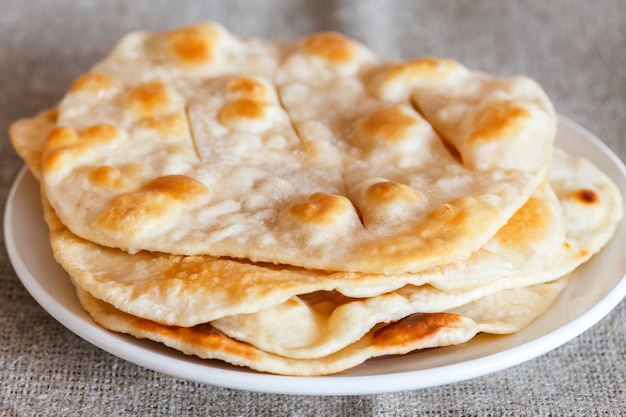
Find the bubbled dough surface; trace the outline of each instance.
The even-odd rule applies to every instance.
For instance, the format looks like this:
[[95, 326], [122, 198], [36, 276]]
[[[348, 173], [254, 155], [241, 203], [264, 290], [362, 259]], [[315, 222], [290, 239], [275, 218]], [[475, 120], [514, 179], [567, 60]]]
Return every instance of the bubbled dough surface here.
[[[533, 193], [531, 197], [495, 236], [469, 258], [415, 273], [387, 275], [314, 271], [294, 267], [253, 264], [232, 259], [220, 259], [208, 256], [183, 256], [143, 252], [131, 255], [121, 250], [103, 247], [75, 236], [61, 223], [43, 196], [46, 218], [51, 230], [50, 237], [55, 256], [81, 288], [127, 312], [164, 323], [188, 326], [230, 315], [255, 312], [282, 302], [293, 296], [318, 291], [336, 291], [350, 297], [371, 297], [407, 286], [428, 297], [428, 302], [415, 301], [422, 297], [410, 296], [412, 305], [427, 311], [464, 302], [487, 292], [513, 285], [523, 285], [552, 277], [546, 273], [532, 274], [538, 271], [552, 270], [565, 242], [565, 220], [556, 196], [547, 183], [543, 183]], [[23, 156], [36, 176], [40, 176], [38, 160], [30, 157], [41, 153], [42, 139], [54, 123], [53, 113], [43, 112], [36, 117], [19, 121], [12, 131], [12, 139], [17, 149], [29, 149]], [[160, 178], [143, 187], [146, 192], [166, 189], [168, 182]], [[599, 191], [597, 201], [609, 199]], [[417, 288], [429, 284], [439, 289]], [[529, 279], [519, 278], [529, 274], [533, 275]], [[568, 175], [566, 170], [560, 176]]]
[[[622, 199], [614, 183], [596, 167], [584, 159], [570, 156], [558, 148], [548, 176], [563, 208], [562, 219], [566, 232], [564, 239], [553, 240], [554, 245], [534, 248], [553, 261], [532, 272], [524, 272], [525, 268], [516, 268], [514, 272], [501, 274], [498, 279], [478, 284], [472, 288], [442, 291], [430, 285], [415, 285], [411, 283], [380, 295], [366, 298], [348, 298], [337, 291], [294, 296], [282, 304], [251, 314], [232, 315], [212, 322], [213, 326], [232, 338], [249, 343], [265, 351], [292, 358], [321, 357], [340, 350], [359, 339], [378, 324], [399, 320], [417, 312], [424, 313], [449, 311], [472, 302], [472, 310], [463, 307], [460, 311], [473, 311], [474, 316], [480, 311], [482, 319], [498, 322], [501, 315], [506, 316], [508, 312], [489, 303], [474, 302], [480, 298], [495, 300], [485, 296], [502, 290], [526, 287], [556, 280], [570, 273], [596, 253], [608, 242], [623, 214]], [[531, 223], [548, 214], [537, 211], [536, 204], [549, 198], [543, 192], [534, 196], [492, 240], [483, 248], [510, 260], [517, 257], [506, 249], [515, 242], [520, 247], [536, 246], [536, 241], [525, 241], [523, 229], [541, 229], [549, 235], [555, 231], [544, 224]], [[473, 283], [473, 278], [464, 274], [467, 268], [480, 267], [479, 263], [465, 262], [454, 264], [448, 272], [459, 275]], [[433, 273], [434, 285], [445, 280]], [[537, 304], [528, 302], [527, 308], [534, 309]], [[280, 317], [290, 317], [285, 324]], [[481, 276], [476, 268], [475, 275]], [[473, 259], [480, 259], [480, 254]]]
[[[406, 64], [383, 62], [358, 43], [335, 34], [321, 33], [300, 41], [285, 44], [254, 39], [237, 39], [217, 25], [205, 24], [163, 33], [136, 33], [127, 36], [107, 59], [76, 81], [58, 107], [58, 125], [44, 145], [42, 167], [45, 192], [60, 219], [77, 235], [97, 243], [134, 252], [142, 249], [180, 254], [226, 256], [319, 269], [387, 273], [413, 271], [465, 257], [485, 243], [523, 205], [545, 173], [551, 152], [555, 121], [551, 105], [537, 84], [523, 78], [497, 79], [470, 71], [454, 62], [429, 59]], [[458, 101], [469, 122], [460, 133], [445, 128], [460, 115]], [[512, 164], [511, 152], [524, 154], [523, 163]], [[423, 108], [422, 95], [433, 107]]]
[[[295, 358], [322, 357], [342, 349], [357, 340], [380, 322], [394, 321], [416, 312], [429, 313], [450, 309], [497, 291], [548, 282], [569, 272], [591, 257], [608, 241], [622, 215], [621, 198], [613, 182], [585, 159], [572, 157], [557, 148], [548, 175], [550, 187], [545, 183], [538, 187], [527, 202], [494, 237], [468, 259], [412, 274], [381, 276], [375, 274], [333, 273], [242, 262], [203, 256], [186, 257], [153, 253], [128, 254], [120, 250], [105, 248], [79, 238], [67, 230], [46, 204], [46, 218], [51, 230], [50, 237], [56, 259], [68, 270], [77, 286], [128, 313], [169, 325], [190, 326], [211, 321], [213, 326], [229, 337], [244, 341], [269, 352]], [[35, 175], [40, 176], [36, 155], [41, 154], [42, 138], [54, 123], [54, 112], [43, 112], [37, 117], [20, 121], [12, 128], [11, 139]], [[297, 328], [297, 339], [290, 338], [290, 328]], [[158, 181], [153, 181], [152, 187], [160, 186]], [[286, 323], [281, 317], [291, 317]]]

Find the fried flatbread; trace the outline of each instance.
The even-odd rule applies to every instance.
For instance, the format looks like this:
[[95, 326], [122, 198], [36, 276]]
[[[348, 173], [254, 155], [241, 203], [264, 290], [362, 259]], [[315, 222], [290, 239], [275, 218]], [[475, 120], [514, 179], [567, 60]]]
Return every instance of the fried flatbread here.
[[[559, 149], [549, 171], [549, 182], [558, 192], [558, 199], [546, 184], [536, 190], [534, 195], [490, 241], [468, 259], [410, 274], [387, 275], [308, 270], [287, 265], [257, 264], [234, 259], [203, 256], [182, 256], [149, 252], [142, 252], [132, 255], [120, 250], [104, 247], [77, 237], [62, 224], [46, 204], [46, 217], [51, 229], [50, 237], [56, 258], [80, 286], [95, 296], [127, 312], [166, 324], [189, 326], [230, 316], [229, 321], [240, 320], [237, 315], [254, 313], [289, 301], [293, 297], [319, 291], [335, 291], [344, 297], [358, 298], [373, 297], [405, 287], [397, 298], [400, 307], [394, 318], [402, 317], [399, 311], [419, 310], [425, 312], [454, 307], [493, 291], [551, 280], [570, 271], [598, 251], [610, 238], [622, 213], [621, 198], [614, 184], [595, 167], [586, 161], [566, 154]], [[38, 176], [37, 154], [43, 141], [36, 131], [47, 132], [53, 115], [45, 111], [35, 119], [19, 121], [11, 136], [17, 149], [30, 149], [23, 157]], [[363, 320], [361, 325], [353, 328], [353, 336], [375, 324], [377, 320]], [[561, 204], [568, 209], [563, 214]]]
[[[291, 297], [319, 291], [336, 291], [346, 297], [360, 298], [376, 296], [408, 286], [418, 291], [401, 302], [406, 307], [396, 312], [405, 311], [407, 304], [426, 312], [462, 304], [487, 293], [511, 286], [520, 286], [554, 278], [552, 271], [566, 240], [564, 220], [559, 202], [548, 184], [544, 182], [527, 202], [491, 240], [468, 259], [414, 273], [388, 275], [309, 270], [286, 265], [257, 264], [234, 259], [205, 256], [183, 256], [143, 251], [132, 255], [117, 249], [104, 247], [77, 237], [60, 222], [43, 196], [46, 218], [51, 230], [50, 237], [55, 257], [79, 285], [93, 295], [127, 312], [166, 324], [189, 326], [227, 316], [253, 313], [288, 301]], [[12, 137], [18, 148], [34, 149], [37, 156], [37, 143], [42, 143], [29, 125], [40, 127], [45, 133], [48, 129], [42, 120], [50, 120], [49, 113], [43, 113], [33, 121], [20, 121], [21, 128], [13, 131]], [[24, 155], [32, 170], [37, 171], [37, 160]], [[369, 319], [362, 322], [362, 326], [354, 329], [358, 332], [371, 326]], [[430, 302], [416, 302], [424, 297], [416, 294], [429, 294]]]
[[[395, 274], [415, 271], [468, 257], [492, 237], [525, 202], [544, 177], [552, 152], [556, 120], [550, 101], [537, 84], [523, 77], [497, 78], [454, 64], [452, 72], [439, 69], [450, 61], [431, 58], [411, 65], [408, 79], [401, 66], [376, 57], [358, 42], [333, 33], [318, 33], [302, 40], [286, 43], [236, 38], [218, 25], [203, 24], [162, 33], [135, 33], [125, 38], [114, 52], [73, 84], [59, 105], [57, 126], [45, 141], [41, 166], [45, 194], [61, 221], [75, 234], [95, 243], [132, 252], [144, 250], [184, 255], [224, 256], [324, 270]], [[450, 131], [431, 121], [431, 113], [415, 106], [410, 96], [395, 97], [384, 93], [392, 85], [420, 94], [420, 80], [431, 80], [428, 99], [438, 103], [437, 114], [451, 112], [465, 120], [463, 131]], [[462, 96], [450, 95], [457, 90], [466, 91]], [[461, 115], [455, 100], [464, 105]]]
[[[337, 291], [298, 295], [279, 305], [252, 314], [232, 315], [213, 321], [212, 325], [230, 337], [247, 342], [266, 351], [293, 358], [320, 357], [339, 350], [360, 338], [379, 323], [392, 322], [417, 312], [430, 312], [447, 311], [498, 291], [549, 282], [570, 273], [596, 253], [608, 242], [622, 216], [622, 200], [613, 182], [586, 160], [570, 156], [557, 149], [549, 174], [550, 183], [557, 191], [564, 213], [567, 234], [558, 251], [550, 255], [555, 263], [531, 273], [521, 273], [522, 269], [503, 274], [497, 279], [482, 283], [478, 270], [470, 262], [458, 262], [449, 267], [447, 273], [465, 279], [467, 286], [462, 289], [443, 291], [432, 286], [445, 281], [445, 277], [430, 271], [415, 275], [413, 282], [419, 282], [418, 276], [431, 285], [415, 285], [408, 279], [408, 284], [391, 292], [366, 298], [348, 298]], [[499, 242], [506, 241], [505, 236], [519, 244], [523, 234], [516, 233], [505, 234], [506, 227], [496, 235]], [[522, 229], [533, 226], [524, 220], [516, 218], [515, 228]], [[501, 314], [500, 310], [484, 305], [485, 316]], [[463, 274], [468, 266], [476, 277]]]
[[134, 32], [124, 38], [109, 56], [75, 81], [56, 108], [14, 123], [9, 130], [13, 146], [39, 181], [53, 255], [70, 276], [83, 307], [105, 328], [160, 342], [188, 354], [219, 359], [256, 370], [291, 375], [318, 375], [339, 372], [374, 357], [466, 342], [480, 332], [509, 333], [519, 331], [546, 310], [568, 282], [568, 274], [606, 245], [622, 216], [622, 198], [615, 184], [590, 162], [554, 148], [556, 117], [549, 99], [538, 84], [525, 77], [500, 78], [469, 69], [454, 60], [430, 58], [398, 63], [379, 58], [360, 43], [336, 33], [323, 32], [292, 42], [237, 38], [217, 24], [205, 23], [163, 32]]
[[[244, 366], [257, 371], [289, 375], [306, 376], [332, 374], [357, 366], [368, 359], [381, 356], [406, 354], [416, 350], [461, 344], [467, 342], [480, 332], [499, 334], [513, 333], [527, 326], [551, 305], [566, 285], [569, 277], [565, 277], [550, 283], [499, 292], [464, 306], [458, 312], [416, 313], [396, 322], [375, 328], [356, 342], [333, 354], [321, 358], [305, 359], [292, 359], [269, 353], [243, 342], [230, 338], [207, 323], [191, 327], [167, 326], [125, 313], [77, 288], [80, 302], [98, 324], [107, 329], [159, 342], [184, 353], [206, 359], [218, 359], [234, 365]], [[489, 306], [488, 310], [498, 312], [491, 318], [480, 308], [485, 305]]]

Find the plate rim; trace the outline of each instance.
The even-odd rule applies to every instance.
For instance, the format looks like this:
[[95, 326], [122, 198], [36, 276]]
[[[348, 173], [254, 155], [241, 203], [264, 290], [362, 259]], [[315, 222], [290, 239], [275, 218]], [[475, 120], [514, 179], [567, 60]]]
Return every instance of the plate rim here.
[[[611, 290], [591, 307], [567, 323], [544, 335], [501, 351], [461, 362], [423, 369], [371, 375], [360, 375], [338, 374], [314, 377], [298, 377], [260, 373], [224, 364], [211, 360], [215, 366], [207, 366], [207, 362], [163, 347], [162, 352], [156, 352], [156, 342], [149, 342], [148, 347], [132, 336], [111, 332], [93, 323], [86, 312], [82, 315], [72, 312], [44, 289], [37, 278], [30, 275], [26, 264], [17, 247], [14, 228], [12, 222], [15, 201], [21, 185], [30, 174], [27, 167], [23, 167], [15, 178], [5, 203], [4, 222], [5, 245], [12, 266], [21, 283], [40, 306], [57, 321], [81, 338], [93, 345], [115, 356], [145, 368], [180, 378], [219, 387], [271, 394], [304, 395], [359, 395], [378, 394], [428, 388], [471, 379], [513, 367], [556, 349], [582, 334], [609, 314], [626, 296], [626, 274], [622, 275]], [[589, 142], [586, 146], [594, 147], [605, 157], [609, 158], [621, 176], [620, 180], [626, 181], [626, 167], [620, 158], [600, 139], [571, 119], [559, 113], [558, 119], [559, 127], [578, 133]], [[378, 358], [374, 361], [385, 361], [385, 358]], [[619, 228], [613, 238], [617, 239]], [[457, 377], [449, 377], [452, 372]]]

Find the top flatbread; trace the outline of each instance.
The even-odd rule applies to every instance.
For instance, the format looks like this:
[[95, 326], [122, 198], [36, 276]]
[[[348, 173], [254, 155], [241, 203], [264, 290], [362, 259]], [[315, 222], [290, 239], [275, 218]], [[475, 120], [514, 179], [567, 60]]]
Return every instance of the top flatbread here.
[[41, 168], [45, 194], [62, 222], [74, 233], [96, 243], [129, 251], [150, 250], [177, 254], [225, 256], [318, 269], [386, 273], [416, 271], [469, 256], [494, 235], [525, 202], [547, 172], [555, 134], [555, 118], [551, 103], [537, 83], [518, 77], [502, 79], [471, 71], [454, 61], [427, 59], [397, 65], [378, 58], [358, 43], [333, 33], [321, 33], [287, 44], [253, 39], [237, 39], [218, 25], [204, 24], [162, 33], [135, 33], [126, 37], [111, 55], [74, 83], [58, 107], [58, 124], [44, 144]]
[[[185, 256], [143, 251], [133, 255], [118, 249], [105, 247], [80, 238], [71, 232], [59, 220], [43, 195], [45, 217], [50, 227], [50, 239], [55, 258], [68, 272], [76, 284], [93, 295], [127, 312], [163, 323], [188, 326], [230, 315], [255, 312], [287, 301], [290, 297], [318, 291], [337, 291], [347, 297], [372, 297], [408, 286], [432, 285], [440, 290], [429, 292], [427, 305], [420, 302], [420, 310], [442, 309], [437, 292], [463, 292], [463, 298], [451, 294], [455, 304], [476, 298], [497, 281], [496, 290], [511, 286], [530, 285], [524, 275], [529, 275], [531, 283], [552, 279], [556, 274], [545, 274], [557, 265], [566, 239], [565, 228], [570, 219], [564, 218], [557, 197], [546, 181], [537, 187], [529, 199], [488, 242], [466, 259], [412, 273], [389, 275], [311, 270], [290, 266], [252, 263], [248, 261], [208, 256]], [[40, 179], [39, 157], [46, 135], [55, 123], [54, 111], [46, 111], [33, 118], [20, 120], [12, 126], [10, 135], [14, 145], [36, 177]], [[595, 233], [609, 228], [613, 220], [610, 201], [616, 198], [609, 190], [597, 191], [597, 200], [604, 204], [588, 205], [596, 218], [606, 217], [606, 227], [594, 228]], [[590, 256], [599, 245], [598, 241], [584, 232], [583, 226], [576, 229], [582, 234], [579, 241], [569, 241], [571, 255], [581, 250], [581, 241], [587, 242], [586, 253]], [[567, 194], [581, 184], [574, 180], [560, 192]], [[586, 168], [584, 178], [595, 178], [594, 171]], [[559, 175], [568, 178], [574, 174], [565, 168]], [[595, 211], [595, 207], [606, 211], [605, 215]], [[596, 190], [598, 186], [593, 184], [586, 191]], [[559, 268], [558, 275], [566, 273]], [[397, 305], [394, 312], [401, 313]]]

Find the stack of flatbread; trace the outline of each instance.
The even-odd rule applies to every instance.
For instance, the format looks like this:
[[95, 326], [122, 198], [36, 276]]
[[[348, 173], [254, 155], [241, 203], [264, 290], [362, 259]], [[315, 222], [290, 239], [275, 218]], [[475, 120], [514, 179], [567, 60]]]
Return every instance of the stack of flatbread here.
[[108, 57], [76, 80], [56, 108], [16, 122], [9, 131], [15, 148], [39, 181], [55, 258], [70, 275], [81, 303], [99, 325], [111, 330], [157, 341], [185, 353], [277, 374], [317, 375], [341, 372], [370, 358], [463, 343], [480, 333], [506, 334], [519, 331], [544, 312], [567, 284], [569, 274], [606, 245], [622, 216], [622, 198], [613, 182], [591, 163], [555, 148], [556, 116], [549, 98], [537, 83], [525, 77], [499, 78], [469, 69], [452, 59], [427, 58], [401, 63], [379, 58], [364, 46], [337, 33], [321, 32], [291, 43], [236, 37], [217, 24], [207, 23], [156, 33], [137, 32], [127, 35]]

